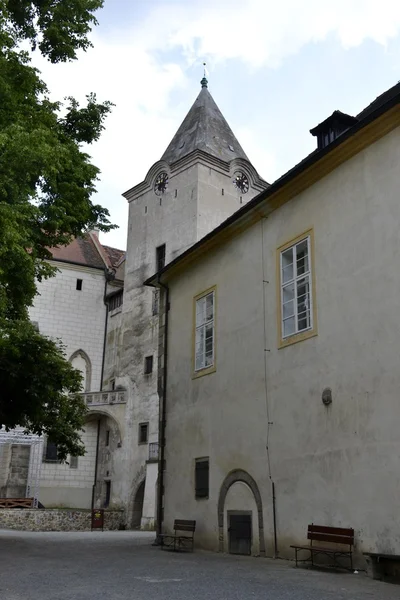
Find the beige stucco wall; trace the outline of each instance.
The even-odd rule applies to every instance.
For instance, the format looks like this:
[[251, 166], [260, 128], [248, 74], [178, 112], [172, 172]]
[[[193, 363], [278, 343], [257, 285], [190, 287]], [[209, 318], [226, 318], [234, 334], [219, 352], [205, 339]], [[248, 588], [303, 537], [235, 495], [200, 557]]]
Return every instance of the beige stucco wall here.
[[[273, 554], [273, 523], [271, 481], [275, 481], [278, 547], [281, 556], [291, 556], [290, 543], [305, 542], [308, 523], [356, 528], [356, 552], [368, 551], [400, 552], [400, 527], [398, 519], [400, 430], [399, 374], [400, 334], [398, 303], [400, 292], [400, 273], [396, 266], [400, 255], [398, 187], [400, 158], [400, 130], [394, 131], [278, 210], [203, 259], [170, 282], [171, 295], [167, 421], [165, 527], [170, 528], [174, 518], [192, 518], [198, 521], [197, 544], [213, 549], [218, 549], [218, 496], [224, 478], [233, 469], [244, 469], [255, 479], [262, 496], [266, 554]], [[315, 266], [318, 318], [318, 336], [277, 350], [276, 248], [312, 227], [315, 235]], [[217, 372], [194, 380], [191, 376], [192, 338], [192, 297], [211, 286], [217, 285]], [[210, 500], [194, 500], [193, 462], [196, 457], [210, 456]], [[326, 408], [320, 398], [325, 387], [332, 388], [333, 404]], [[253, 510], [250, 502], [243, 499], [243, 510]], [[266, 449], [268, 427], [270, 471]]]

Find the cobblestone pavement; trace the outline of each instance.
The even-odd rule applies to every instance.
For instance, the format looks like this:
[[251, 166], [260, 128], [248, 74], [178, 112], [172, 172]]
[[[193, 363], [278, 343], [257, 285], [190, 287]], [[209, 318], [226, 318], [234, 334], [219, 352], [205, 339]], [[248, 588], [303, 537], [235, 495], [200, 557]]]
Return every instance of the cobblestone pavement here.
[[189, 554], [167, 552], [151, 545], [155, 535], [142, 532], [40, 533], [0, 531], [0, 600], [235, 600], [400, 600], [400, 586], [371, 580], [363, 574], [347, 574], [300, 568], [295, 570], [293, 563], [279, 560], [230, 556], [198, 551]]

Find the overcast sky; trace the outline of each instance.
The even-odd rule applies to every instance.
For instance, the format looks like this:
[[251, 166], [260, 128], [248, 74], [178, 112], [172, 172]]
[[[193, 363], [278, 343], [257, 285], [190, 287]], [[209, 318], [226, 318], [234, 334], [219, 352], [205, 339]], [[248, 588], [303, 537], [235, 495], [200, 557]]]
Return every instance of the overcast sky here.
[[92, 34], [94, 47], [76, 61], [66, 65], [51, 65], [38, 58], [34, 59], [55, 100], [70, 95], [83, 100], [87, 92], [96, 92], [99, 100], [112, 100], [116, 105], [99, 142], [88, 150], [102, 173], [94, 201], [107, 207], [119, 229], [101, 237], [103, 243], [122, 248], [126, 247], [127, 204], [120, 194], [143, 180], [152, 164], [159, 159], [199, 92], [203, 61], [207, 62], [210, 91], [248, 156], [262, 177], [271, 183], [316, 147], [316, 141], [308, 131], [337, 109], [354, 115], [400, 79], [400, 1], [394, 0], [248, 0], [105, 0], [105, 7], [97, 14], [99, 25]]

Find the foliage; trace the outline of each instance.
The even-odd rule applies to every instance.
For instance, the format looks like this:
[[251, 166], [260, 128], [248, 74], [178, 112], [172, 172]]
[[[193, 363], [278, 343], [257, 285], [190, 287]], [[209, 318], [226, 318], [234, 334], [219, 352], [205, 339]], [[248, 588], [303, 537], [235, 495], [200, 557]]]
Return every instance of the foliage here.
[[81, 376], [65, 358], [62, 347], [38, 333], [32, 323], [26, 320], [18, 321], [7, 319], [0, 322], [0, 387], [3, 401], [0, 402], [0, 421], [6, 429], [22, 426], [28, 431], [38, 434], [46, 433], [57, 445], [59, 459], [65, 459], [68, 453], [75, 455], [84, 454], [79, 435], [86, 409], [80, 398]]
[[95, 142], [100, 136], [105, 118], [113, 105], [109, 102], [98, 103], [95, 94], [87, 94], [87, 104], [81, 108], [73, 97], [67, 98], [67, 106], [49, 100], [47, 87], [31, 64], [29, 54], [20, 48], [26, 41], [55, 63], [75, 59], [77, 51], [87, 49], [91, 44], [87, 36], [96, 21], [93, 12], [103, 5], [103, 0], [0, 0], [0, 370], [0, 424], [11, 428], [18, 423], [31, 431], [47, 433], [65, 449], [77, 454], [79, 437], [76, 432], [82, 426], [84, 410], [82, 402], [75, 397], [79, 386], [79, 377], [67, 362], [57, 343], [43, 337], [29, 324], [28, 311], [36, 294], [36, 282], [53, 275], [56, 271], [46, 261], [51, 255], [49, 248], [70, 243], [72, 238], [95, 226], [102, 232], [112, 228], [107, 210], [91, 201], [99, 171], [81, 145]]

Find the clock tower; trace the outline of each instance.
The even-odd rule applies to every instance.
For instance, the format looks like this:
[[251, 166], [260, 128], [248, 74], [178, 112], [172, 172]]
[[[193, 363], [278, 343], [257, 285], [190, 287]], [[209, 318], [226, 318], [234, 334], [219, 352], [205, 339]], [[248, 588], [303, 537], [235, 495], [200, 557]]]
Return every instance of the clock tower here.
[[146, 279], [219, 225], [243, 205], [269, 185], [258, 175], [208, 90], [208, 80], [204, 77], [201, 82], [201, 91], [161, 158], [149, 170], [144, 181], [123, 193], [129, 204], [129, 216], [123, 306], [119, 327], [110, 332], [107, 339], [107, 355], [103, 384], [105, 390], [111, 384], [123, 387], [127, 392], [126, 436], [123, 453], [125, 480], [119, 487], [119, 502], [127, 507], [127, 526], [131, 525], [129, 514], [135, 513], [137, 517], [136, 487], [145, 480], [141, 526], [151, 526], [154, 521], [154, 503], [157, 468], [148, 461], [148, 447], [139, 441], [140, 424], [148, 424], [148, 443], [158, 442], [158, 340], [159, 312], [157, 291], [142, 286]]

